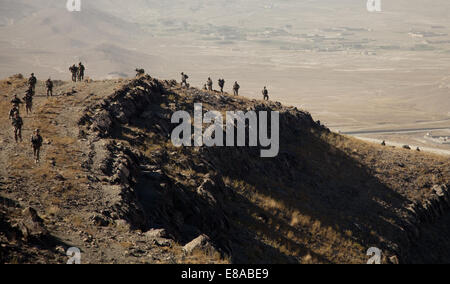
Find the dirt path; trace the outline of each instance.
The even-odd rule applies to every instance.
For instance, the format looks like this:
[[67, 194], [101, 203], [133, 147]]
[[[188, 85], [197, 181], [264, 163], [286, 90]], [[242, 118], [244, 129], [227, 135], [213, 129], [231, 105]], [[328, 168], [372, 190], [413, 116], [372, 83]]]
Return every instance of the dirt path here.
[[[117, 250], [101, 250], [102, 244], [114, 247], [114, 242], [110, 242], [110, 238], [118, 235], [111, 228], [101, 229], [94, 227], [89, 219], [102, 199], [102, 192], [96, 183], [89, 182], [94, 179], [81, 165], [85, 161], [89, 146], [86, 141], [78, 140], [78, 120], [82, 111], [87, 105], [113, 93], [124, 82], [114, 81], [101, 81], [89, 83], [70, 83], [56, 82], [54, 92], [55, 96], [50, 98], [45, 97], [45, 87], [44, 82], [39, 82], [36, 90], [33, 113], [27, 116], [22, 106], [21, 112], [24, 122], [23, 143], [15, 143], [11, 124], [6, 115], [9, 111], [12, 94], [18, 94], [21, 99], [27, 87], [20, 87], [7, 93], [3, 92], [5, 96], [0, 100], [1, 109], [3, 114], [0, 119], [0, 126], [3, 130], [0, 134], [0, 159], [2, 166], [0, 172], [2, 186], [1, 195], [6, 198], [18, 201], [23, 208], [28, 207], [34, 207], [43, 219], [51, 234], [67, 245], [62, 252], [71, 246], [79, 247], [83, 253], [84, 262], [132, 262], [123, 259], [122, 250], [130, 244], [124, 245], [122, 239], [126, 237], [126, 233], [116, 240]], [[29, 140], [34, 128], [40, 128], [44, 141], [40, 164], [34, 164], [31, 147]], [[114, 251], [121, 252], [116, 255]]]
[[[37, 86], [33, 114], [26, 115], [21, 107], [21, 115], [24, 121], [23, 143], [15, 143], [8, 114], [11, 107], [10, 102], [15, 93], [22, 99], [26, 89], [26, 80], [18, 77], [0, 81], [0, 126], [3, 130], [0, 135], [0, 200], [11, 200], [18, 204], [20, 209], [32, 207], [44, 221], [45, 226], [58, 243], [44, 254], [41, 249], [32, 248], [24, 253], [35, 255], [19, 262], [24, 263], [63, 263], [67, 262], [66, 250], [71, 247], [80, 248], [82, 255], [81, 263], [179, 263], [189, 261], [183, 253], [181, 246], [173, 241], [159, 238], [145, 232], [131, 230], [129, 224], [123, 220], [105, 225], [99, 225], [95, 217], [102, 214], [98, 211], [111, 205], [105, 186], [110, 186], [110, 182], [102, 180], [86, 164], [94, 150], [95, 141], [80, 138], [78, 122], [87, 106], [94, 105], [131, 81], [129, 80], [108, 80], [85, 83], [55, 82], [54, 97], [47, 98], [45, 94], [45, 84], [40, 80]], [[35, 128], [40, 129], [44, 140], [40, 163], [35, 165], [29, 140], [32, 133]]]

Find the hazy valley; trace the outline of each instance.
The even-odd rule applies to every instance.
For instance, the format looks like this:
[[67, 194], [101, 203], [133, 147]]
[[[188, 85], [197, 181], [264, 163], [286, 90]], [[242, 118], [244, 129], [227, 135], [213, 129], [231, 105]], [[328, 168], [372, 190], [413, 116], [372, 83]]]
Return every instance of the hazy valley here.
[[[450, 77], [450, 21], [448, 15], [450, 6], [447, 0], [429, 6], [421, 1], [383, 1], [383, 13], [368, 13], [364, 1], [258, 1], [195, 1], [134, 1], [128, 4], [117, 1], [82, 2], [82, 12], [68, 12], [61, 1], [2, 1], [0, 78], [20, 72], [25, 73], [35, 72], [41, 77], [67, 79], [70, 75], [64, 67], [78, 60], [87, 63], [89, 76], [95, 78], [113, 78], [133, 75], [133, 67], [141, 67], [154, 76], [161, 78], [177, 78], [182, 70], [190, 75], [192, 85], [201, 87], [210, 75], [215, 81], [220, 77], [226, 78], [228, 90], [234, 81], [240, 81], [243, 95], [250, 98], [260, 98], [260, 90], [267, 85], [274, 100], [306, 109], [335, 131], [384, 130], [418, 128], [448, 128], [450, 124], [450, 103], [449, 97]], [[404, 144], [417, 142], [400, 139]]]

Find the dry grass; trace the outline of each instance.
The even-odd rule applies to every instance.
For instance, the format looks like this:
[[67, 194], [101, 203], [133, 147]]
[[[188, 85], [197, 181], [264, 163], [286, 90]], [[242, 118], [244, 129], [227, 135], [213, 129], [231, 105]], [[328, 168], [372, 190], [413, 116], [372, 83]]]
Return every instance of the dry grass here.
[[231, 260], [227, 257], [228, 258], [223, 258], [219, 252], [215, 251], [210, 251], [210, 252], [197, 249], [190, 254], [182, 258], [182, 259], [181, 263], [186, 264], [220, 264], [218, 265], [225, 264], [230, 264]]

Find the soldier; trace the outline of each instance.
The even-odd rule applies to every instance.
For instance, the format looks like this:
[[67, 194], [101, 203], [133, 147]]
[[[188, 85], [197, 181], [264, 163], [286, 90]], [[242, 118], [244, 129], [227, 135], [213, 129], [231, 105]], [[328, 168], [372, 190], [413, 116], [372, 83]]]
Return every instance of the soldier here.
[[28, 91], [27, 92], [25, 98], [24, 96], [24, 101], [25, 101], [27, 116], [30, 113], [32, 113], [33, 99], [33, 94], [30, 90]]
[[28, 82], [30, 89], [33, 89], [31, 90], [35, 91], [35, 88], [37, 83], [37, 79], [34, 75], [34, 73], [32, 73], [30, 78], [29, 78]]
[[239, 96], [239, 92], [240, 86], [237, 81], [234, 83], [233, 90], [234, 90], [234, 94], [235, 96]]
[[136, 73], [136, 78], [140, 78], [141, 77], [145, 74], [145, 70], [141, 68], [142, 69], [137, 68], [135, 69]]
[[181, 74], [182, 78], [181, 76], [181, 84], [182, 88], [184, 83], [184, 86], [189, 87], [188, 82], [187, 84], [187, 80], [189, 77], [186, 73], [185, 75], [183, 71]]
[[77, 69], [78, 75], [78, 81], [82, 82], [84, 80], [85, 66], [80, 62], [78, 66], [78, 71]]
[[72, 74], [72, 81], [74, 82], [78, 81], [77, 80], [78, 67], [74, 64], [74, 65], [69, 68], [69, 69]]
[[204, 84], [203, 89], [205, 91], [207, 91], [208, 90], [207, 85], [208, 84]]
[[74, 73], [74, 66], [70, 66], [69, 69], [70, 73], [71, 71], [72, 77], [72, 81], [74, 81], [74, 75], [73, 77]]
[[31, 142], [33, 150], [35, 161], [35, 163], [38, 163], [40, 159], [40, 148], [41, 148], [43, 143], [43, 139], [40, 134], [40, 130], [38, 129], [37, 128], [31, 138]]
[[10, 111], [9, 114], [9, 118], [11, 121], [14, 117], [16, 113], [20, 115], [20, 112], [18, 107], [14, 105]]
[[24, 103], [16, 96], [18, 95], [14, 95], [14, 97], [11, 101], [11, 104], [16, 107], [19, 108], [20, 104]]
[[269, 99], [269, 95], [268, 91], [266, 87], [265, 86], [262, 92], [264, 101], [265, 100], [268, 101]]
[[213, 91], [213, 82], [210, 77], [209, 77], [207, 81], [208, 90], [211, 91]]
[[33, 97], [35, 95], [35, 91], [30, 88], [26, 91], [25, 95], [27, 95]]
[[46, 82], [47, 93], [47, 97], [48, 97], [50, 96], [48, 95], [53, 96], [53, 83], [50, 77]]
[[225, 80], [223, 79], [219, 79], [218, 82], [221, 92], [222, 93], [223, 93], [223, 89], [225, 84]]
[[20, 142], [22, 142], [22, 133], [23, 121], [22, 119], [17, 112], [16, 112], [13, 117], [12, 121], [12, 125], [14, 128], [14, 132], [16, 144], [20, 138]]

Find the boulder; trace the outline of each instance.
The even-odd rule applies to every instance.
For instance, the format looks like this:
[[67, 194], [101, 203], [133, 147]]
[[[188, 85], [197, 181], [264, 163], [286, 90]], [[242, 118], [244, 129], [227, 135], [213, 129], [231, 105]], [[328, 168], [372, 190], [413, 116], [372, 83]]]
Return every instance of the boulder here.
[[183, 252], [187, 254], [191, 254], [196, 250], [205, 251], [203, 252], [208, 252], [212, 250], [215, 250], [210, 241], [210, 238], [206, 235], [203, 234], [198, 237], [187, 244], [183, 247]]
[[152, 229], [145, 233], [145, 236], [151, 239], [164, 238], [169, 238], [169, 236], [165, 229]]

